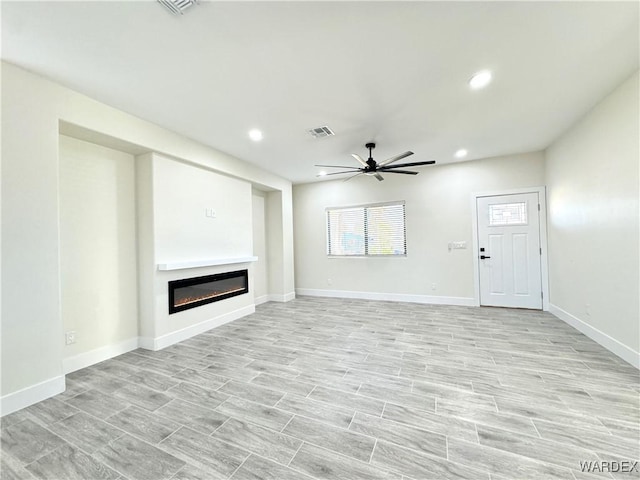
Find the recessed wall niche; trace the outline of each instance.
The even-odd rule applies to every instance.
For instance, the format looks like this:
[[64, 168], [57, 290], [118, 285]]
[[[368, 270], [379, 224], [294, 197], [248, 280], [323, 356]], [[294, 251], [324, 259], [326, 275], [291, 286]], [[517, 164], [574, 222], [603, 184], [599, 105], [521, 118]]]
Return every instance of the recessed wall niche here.
[[59, 135], [59, 207], [61, 290], [61, 308], [65, 332], [75, 332], [75, 342], [64, 346], [64, 360], [132, 340], [135, 344], [138, 334], [138, 307], [135, 190], [135, 166], [132, 154], [63, 135]]

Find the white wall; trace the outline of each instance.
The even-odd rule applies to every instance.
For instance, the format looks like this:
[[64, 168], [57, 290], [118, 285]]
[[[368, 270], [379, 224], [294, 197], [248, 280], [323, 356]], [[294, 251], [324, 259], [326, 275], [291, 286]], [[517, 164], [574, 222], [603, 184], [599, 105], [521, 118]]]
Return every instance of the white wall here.
[[[143, 151], [152, 151], [188, 161], [193, 164], [244, 180], [259, 187], [281, 192], [280, 213], [284, 220], [275, 228], [280, 228], [282, 263], [276, 266], [281, 273], [282, 285], [293, 288], [293, 258], [291, 186], [289, 181], [143, 120], [107, 106], [44, 78], [2, 62], [2, 218], [2, 366], [0, 390], [2, 397], [1, 412], [5, 414], [64, 390], [63, 361], [64, 334], [60, 303], [61, 285], [59, 227], [58, 139], [61, 121], [136, 146]], [[38, 301], [33, 301], [32, 293], [38, 291]]]
[[75, 331], [76, 343], [64, 347], [65, 359], [137, 338], [138, 334], [136, 244], [135, 185], [134, 157], [129, 154], [60, 135], [60, 260], [62, 317], [65, 332]]
[[146, 153], [135, 157], [136, 180], [136, 200], [138, 253], [137, 251], [139, 314], [139, 337], [148, 338], [155, 338], [156, 324], [155, 325], [156, 297], [155, 277], [157, 269], [155, 250], [155, 241], [154, 204], [153, 153]]
[[637, 366], [640, 347], [639, 278], [639, 165], [640, 161], [638, 77], [637, 73], [595, 107], [589, 114], [553, 143], [546, 152], [546, 181], [548, 186], [550, 283], [550, 301], [554, 307], [552, 311]]
[[[141, 233], [140, 251], [152, 246], [153, 256], [142, 259], [141, 263], [151, 260], [152, 266], [142, 265], [140, 279], [143, 290], [147, 291], [146, 281], [154, 285], [150, 296], [144, 299], [153, 303], [151, 308], [144, 307], [145, 314], [151, 313], [151, 318], [141, 317], [141, 324], [151, 326], [140, 334], [147, 348], [160, 348], [254, 311], [254, 297], [252, 292], [195, 308], [172, 314], [168, 312], [168, 281], [245, 269], [249, 270], [249, 283], [253, 285], [252, 266], [248, 263], [182, 269], [170, 271], [159, 271], [156, 265], [175, 262], [248, 257], [253, 253], [252, 208], [252, 190], [249, 182], [218, 174], [210, 170], [156, 154], [151, 154], [152, 195], [151, 208], [153, 234]], [[206, 210], [215, 210], [215, 219], [206, 215]], [[150, 239], [154, 245], [148, 245], [143, 239]], [[140, 177], [140, 183], [146, 185], [148, 181]], [[139, 231], [145, 228], [146, 222], [139, 225]]]
[[266, 233], [266, 242], [268, 246], [267, 253], [267, 261], [270, 266], [267, 280], [270, 287], [272, 298], [279, 298], [283, 301], [286, 294], [282, 269], [277, 266], [284, 265], [283, 248], [283, 239], [280, 233], [282, 231], [283, 219], [282, 211], [277, 206], [283, 201], [281, 192], [268, 192], [266, 196], [266, 221], [269, 226]]
[[[252, 255], [252, 238], [251, 183], [217, 174], [209, 170], [180, 162], [158, 155], [154, 155], [154, 214], [156, 259], [158, 263], [217, 258], [228, 258]], [[204, 214], [206, 209], [215, 210], [215, 219]]]
[[257, 304], [267, 301], [269, 292], [268, 277], [267, 238], [266, 209], [265, 202], [267, 193], [259, 190], [253, 190], [252, 195], [253, 237], [253, 255], [259, 258], [253, 265], [253, 287], [254, 297]]
[[[387, 174], [383, 182], [364, 176], [345, 182], [338, 180], [294, 186], [294, 226], [296, 278], [296, 291], [301, 294], [344, 294], [348, 292], [361, 292], [404, 295], [399, 298], [411, 299], [405, 295], [415, 295], [417, 300], [450, 303], [471, 304], [474, 294], [471, 193], [542, 185], [544, 160], [542, 153], [529, 153], [454, 164], [420, 168], [420, 174], [414, 177]], [[401, 258], [328, 258], [326, 254], [326, 207], [354, 205], [395, 200], [406, 200], [407, 257]], [[447, 250], [450, 241], [467, 241], [467, 250]]]

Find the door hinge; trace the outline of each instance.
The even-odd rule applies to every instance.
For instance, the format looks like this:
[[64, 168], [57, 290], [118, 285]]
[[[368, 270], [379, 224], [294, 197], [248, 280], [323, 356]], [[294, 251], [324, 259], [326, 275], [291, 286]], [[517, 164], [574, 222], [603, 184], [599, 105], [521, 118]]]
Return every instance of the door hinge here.
[[539, 252], [541, 256], [542, 253], [542, 248], [540, 246]]
[[541, 292], [541, 299], [543, 299], [543, 292]]
[[540, 204], [537, 205], [538, 211], [542, 210], [541, 209], [541, 208]]

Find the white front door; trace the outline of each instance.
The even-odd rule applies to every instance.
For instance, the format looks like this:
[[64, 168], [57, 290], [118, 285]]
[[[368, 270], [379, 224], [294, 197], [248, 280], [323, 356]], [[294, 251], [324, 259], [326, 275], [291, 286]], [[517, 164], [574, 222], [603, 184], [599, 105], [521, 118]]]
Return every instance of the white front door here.
[[477, 197], [478, 246], [479, 256], [480, 294], [480, 304], [484, 306], [493, 306], [538, 309], [542, 309], [542, 292], [539, 201], [538, 192], [520, 194]]

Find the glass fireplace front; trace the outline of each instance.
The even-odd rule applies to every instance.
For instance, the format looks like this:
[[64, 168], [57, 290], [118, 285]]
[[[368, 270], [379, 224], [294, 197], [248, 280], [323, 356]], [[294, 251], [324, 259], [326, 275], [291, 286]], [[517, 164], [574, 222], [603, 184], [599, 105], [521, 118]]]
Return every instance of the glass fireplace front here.
[[169, 313], [171, 314], [235, 296], [248, 293], [248, 270], [239, 270], [241, 271], [228, 272], [224, 273], [178, 280], [168, 282], [169, 294]]

